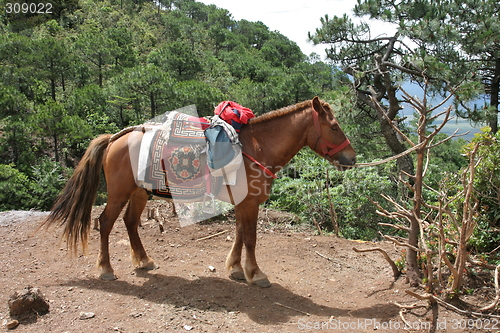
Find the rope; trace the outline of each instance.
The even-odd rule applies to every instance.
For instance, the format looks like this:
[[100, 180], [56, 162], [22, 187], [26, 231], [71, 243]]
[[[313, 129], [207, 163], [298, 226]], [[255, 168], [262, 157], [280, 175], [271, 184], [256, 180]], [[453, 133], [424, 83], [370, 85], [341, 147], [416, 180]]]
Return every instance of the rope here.
[[385, 159], [383, 160], [367, 163], [357, 163], [357, 164], [353, 166], [338, 164], [334, 164], [337, 166], [348, 167], [349, 168], [356, 167], [354, 168], [368, 167], [375, 166], [386, 163], [404, 156], [424, 146], [425, 142], [423, 142], [401, 153]]

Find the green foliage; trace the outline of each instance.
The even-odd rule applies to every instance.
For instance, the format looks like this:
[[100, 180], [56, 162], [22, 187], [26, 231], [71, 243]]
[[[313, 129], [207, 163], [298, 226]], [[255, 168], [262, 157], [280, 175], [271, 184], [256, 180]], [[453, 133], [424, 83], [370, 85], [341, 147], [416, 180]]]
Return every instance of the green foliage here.
[[342, 183], [333, 188], [332, 195], [337, 208], [337, 213], [339, 217], [339, 225], [343, 236], [347, 238], [369, 240], [380, 237], [377, 232], [380, 228], [377, 223], [389, 221], [377, 215], [375, 206], [371, 200], [381, 203], [384, 207], [385, 201], [379, 194], [383, 194], [391, 196], [396, 196], [396, 189], [393, 183], [388, 179], [387, 175], [381, 174], [375, 167], [348, 170], [343, 176]]
[[497, 231], [500, 226], [500, 132], [494, 134], [489, 127], [484, 127], [481, 133], [477, 133], [470, 144], [464, 147], [465, 153], [469, 154], [475, 145], [479, 143], [479, 148], [476, 154], [479, 162], [475, 170], [474, 188], [477, 194], [480, 204], [477, 220], [478, 226], [470, 242], [479, 252], [490, 251], [497, 247], [500, 240], [500, 233]]
[[[328, 231], [333, 231], [331, 208], [332, 203], [337, 216], [340, 232], [345, 238], [370, 240], [378, 237], [377, 231], [379, 222], [386, 221], [376, 213], [376, 209], [370, 200], [384, 202], [380, 194], [394, 195], [395, 188], [393, 184], [381, 170], [376, 168], [365, 168], [353, 169], [343, 172], [335, 170], [329, 163], [309, 150], [301, 150], [282, 172], [282, 176], [275, 181], [269, 203], [271, 207], [294, 212], [304, 221], [310, 223], [313, 218], [317, 221], [322, 228]], [[329, 176], [329, 183], [326, 178], [327, 169]]]
[[[221, 100], [233, 100], [253, 109], [258, 114], [312, 98], [319, 92], [328, 93], [333, 89], [331, 67], [317, 59], [309, 61], [295, 43], [279, 33], [270, 31], [262, 22], [235, 21], [227, 10], [189, 0], [161, 1], [162, 7], [151, 1], [79, 0], [53, 2], [54, 15], [8, 15], [3, 10], [0, 14], [0, 164], [11, 165], [21, 173], [11, 180], [17, 185], [24, 174], [32, 184], [37, 184], [37, 191], [47, 190], [47, 198], [52, 197], [51, 188], [42, 184], [41, 172], [55, 175], [48, 166], [32, 169], [41, 159], [49, 157], [65, 166], [73, 167], [82, 155], [91, 138], [103, 133], [113, 133], [122, 128], [143, 122], [165, 112], [195, 103], [201, 115], [209, 115]], [[28, 201], [35, 207], [48, 206], [45, 202], [18, 200], [20, 208], [29, 208]]]
[[45, 158], [38, 164], [31, 167], [31, 176], [16, 169], [13, 164], [8, 165], [0, 164], [0, 211], [7, 210], [25, 210], [32, 209], [47, 210], [51, 208], [55, 199], [63, 187], [65, 182], [62, 168], [56, 163]]
[[500, 27], [499, 18], [500, 6], [497, 0], [488, 0], [479, 2], [471, 0], [457, 0], [435, 1], [428, 0], [410, 1], [398, 1], [364, 0], [358, 2], [354, 9], [356, 15], [369, 15], [370, 18], [397, 24], [399, 37], [413, 40], [416, 47], [414, 53], [401, 57], [406, 62], [411, 61], [413, 68], [424, 68], [429, 73], [436, 73], [434, 77], [446, 77], [449, 82], [438, 88], [443, 91], [450, 82], [457, 82], [467, 78], [457, 96], [461, 101], [474, 99], [484, 94], [490, 97], [484, 108], [491, 112], [481, 112], [471, 105], [467, 108], [463, 108], [460, 104], [456, 103], [457, 109], [462, 116], [488, 124], [496, 131], [498, 127], [498, 92], [500, 88], [500, 81], [495, 79], [500, 69], [500, 63], [498, 51], [500, 44], [500, 38], [498, 31]]
[[16, 169], [12, 164], [8, 165], [0, 164], [0, 210], [28, 209], [32, 208], [32, 192], [31, 183], [28, 176]]
[[64, 186], [66, 180], [63, 175], [63, 171], [58, 163], [46, 159], [41, 161], [41, 163], [32, 167], [31, 188], [32, 201], [31, 206], [37, 209], [44, 210], [49, 210], [52, 206], [56, 198]]

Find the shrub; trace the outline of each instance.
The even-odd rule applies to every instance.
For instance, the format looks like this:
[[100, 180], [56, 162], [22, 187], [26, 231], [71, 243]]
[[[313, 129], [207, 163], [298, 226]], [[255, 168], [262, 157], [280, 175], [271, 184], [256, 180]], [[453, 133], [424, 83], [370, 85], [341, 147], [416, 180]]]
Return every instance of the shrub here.
[[[303, 222], [311, 223], [315, 220], [324, 230], [333, 231], [332, 215], [330, 209], [332, 203], [335, 210], [341, 235], [347, 238], [360, 239], [372, 239], [377, 237], [378, 223], [386, 220], [375, 213], [376, 209], [369, 199], [384, 202], [379, 193], [394, 195], [395, 191], [394, 185], [387, 176], [382, 174], [381, 170], [376, 167], [351, 169], [343, 172], [337, 170], [325, 160], [308, 150], [302, 150], [292, 160], [282, 172], [280, 177], [276, 180], [268, 204], [273, 208], [289, 211], [298, 215]], [[328, 169], [329, 183], [325, 176]]]
[[13, 164], [0, 164], [0, 211], [11, 210], [20, 210], [32, 208], [33, 194], [32, 184], [27, 175], [16, 169]]
[[0, 211], [11, 210], [26, 210], [30, 209], [47, 210], [51, 208], [55, 199], [64, 185], [65, 180], [62, 174], [63, 170], [58, 164], [49, 160], [43, 160], [41, 163], [32, 167], [32, 175], [30, 176], [20, 171], [12, 164], [6, 165], [0, 163]]

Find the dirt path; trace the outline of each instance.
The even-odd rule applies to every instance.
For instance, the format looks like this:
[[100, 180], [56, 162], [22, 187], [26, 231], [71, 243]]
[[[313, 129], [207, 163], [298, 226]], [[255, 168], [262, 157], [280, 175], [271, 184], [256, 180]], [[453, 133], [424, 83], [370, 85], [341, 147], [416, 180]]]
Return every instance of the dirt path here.
[[[27, 286], [38, 287], [50, 301], [50, 312], [42, 316], [22, 319], [15, 331], [22, 332], [304, 332], [428, 332], [432, 313], [426, 309], [414, 311], [417, 315], [404, 314], [404, 318], [412, 327], [403, 330], [405, 325], [394, 302], [409, 304], [416, 302], [403, 291], [408, 288], [403, 279], [393, 282], [391, 269], [380, 255], [375, 253], [356, 254], [351, 247], [367, 248], [375, 244], [355, 242], [328, 236], [317, 236], [310, 230], [297, 230], [287, 224], [288, 215], [272, 212], [264, 213], [260, 216], [257, 256], [260, 266], [270, 279], [272, 287], [264, 289], [230, 280], [224, 266], [225, 258], [230, 248], [235, 226], [231, 221], [203, 223], [180, 228], [176, 218], [169, 218], [162, 234], [157, 221], [144, 219], [140, 232], [146, 249], [159, 265], [159, 269], [148, 272], [134, 269], [129, 259], [129, 247], [124, 223], [119, 219], [111, 236], [112, 263], [119, 280], [108, 282], [96, 278], [95, 262], [97, 254], [98, 231], [92, 231], [88, 255], [71, 259], [64, 244], [59, 241], [61, 230], [35, 231], [44, 214], [32, 212], [1, 212], [0, 217], [0, 229], [2, 261], [0, 303], [0, 322], [10, 320], [7, 302], [11, 294]], [[492, 330], [460, 329], [458, 320], [465, 319], [440, 308], [436, 332], [473, 332], [500, 331], [500, 324], [489, 323]], [[382, 243], [376, 245], [384, 247], [394, 259], [398, 255], [392, 244]], [[197, 239], [225, 230], [229, 232], [201, 241]], [[79, 319], [82, 312], [94, 314], [88, 319]], [[97, 217], [102, 208], [98, 206], [94, 211]], [[161, 204], [163, 214], [170, 215]], [[148, 206], [160, 204], [151, 201]]]

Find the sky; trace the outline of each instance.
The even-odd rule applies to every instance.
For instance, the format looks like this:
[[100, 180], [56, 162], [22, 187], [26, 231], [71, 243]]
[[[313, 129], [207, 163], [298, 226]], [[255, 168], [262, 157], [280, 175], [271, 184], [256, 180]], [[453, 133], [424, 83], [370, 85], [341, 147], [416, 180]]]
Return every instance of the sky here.
[[[227, 9], [232, 15], [235, 20], [261, 21], [272, 31], [277, 31], [284, 35], [296, 43], [301, 49], [304, 54], [309, 55], [314, 52], [320, 55], [321, 59], [325, 61], [325, 51], [326, 45], [319, 45], [315, 46], [310, 42], [307, 41], [308, 32], [314, 33], [316, 29], [321, 26], [320, 18], [328, 14], [329, 17], [338, 16], [342, 16], [344, 13], [352, 17], [355, 22], [359, 22], [362, 18], [355, 18], [352, 11], [357, 2], [356, 0], [244, 0], [197, 0], [206, 4], [213, 4], [220, 8]], [[395, 28], [392, 24], [366, 20], [371, 26], [371, 35], [375, 37], [386, 34], [391, 34], [395, 32]], [[412, 110], [406, 111], [411, 115]]]
[[[311, 42], [307, 42], [308, 32], [314, 33], [316, 29], [321, 26], [320, 19], [327, 14], [331, 17], [336, 16], [341, 16], [345, 13], [352, 16], [352, 10], [357, 2], [354, 0], [249, 0], [243, 1], [239, 0], [197, 0], [206, 4], [213, 4], [220, 8], [227, 9], [232, 15], [235, 20], [261, 21], [272, 31], [277, 31], [298, 44], [304, 54], [309, 55], [314, 52], [324, 58], [326, 45], [320, 45], [314, 46]], [[376, 35], [383, 33], [388, 27], [382, 24], [378, 24], [374, 27]]]

